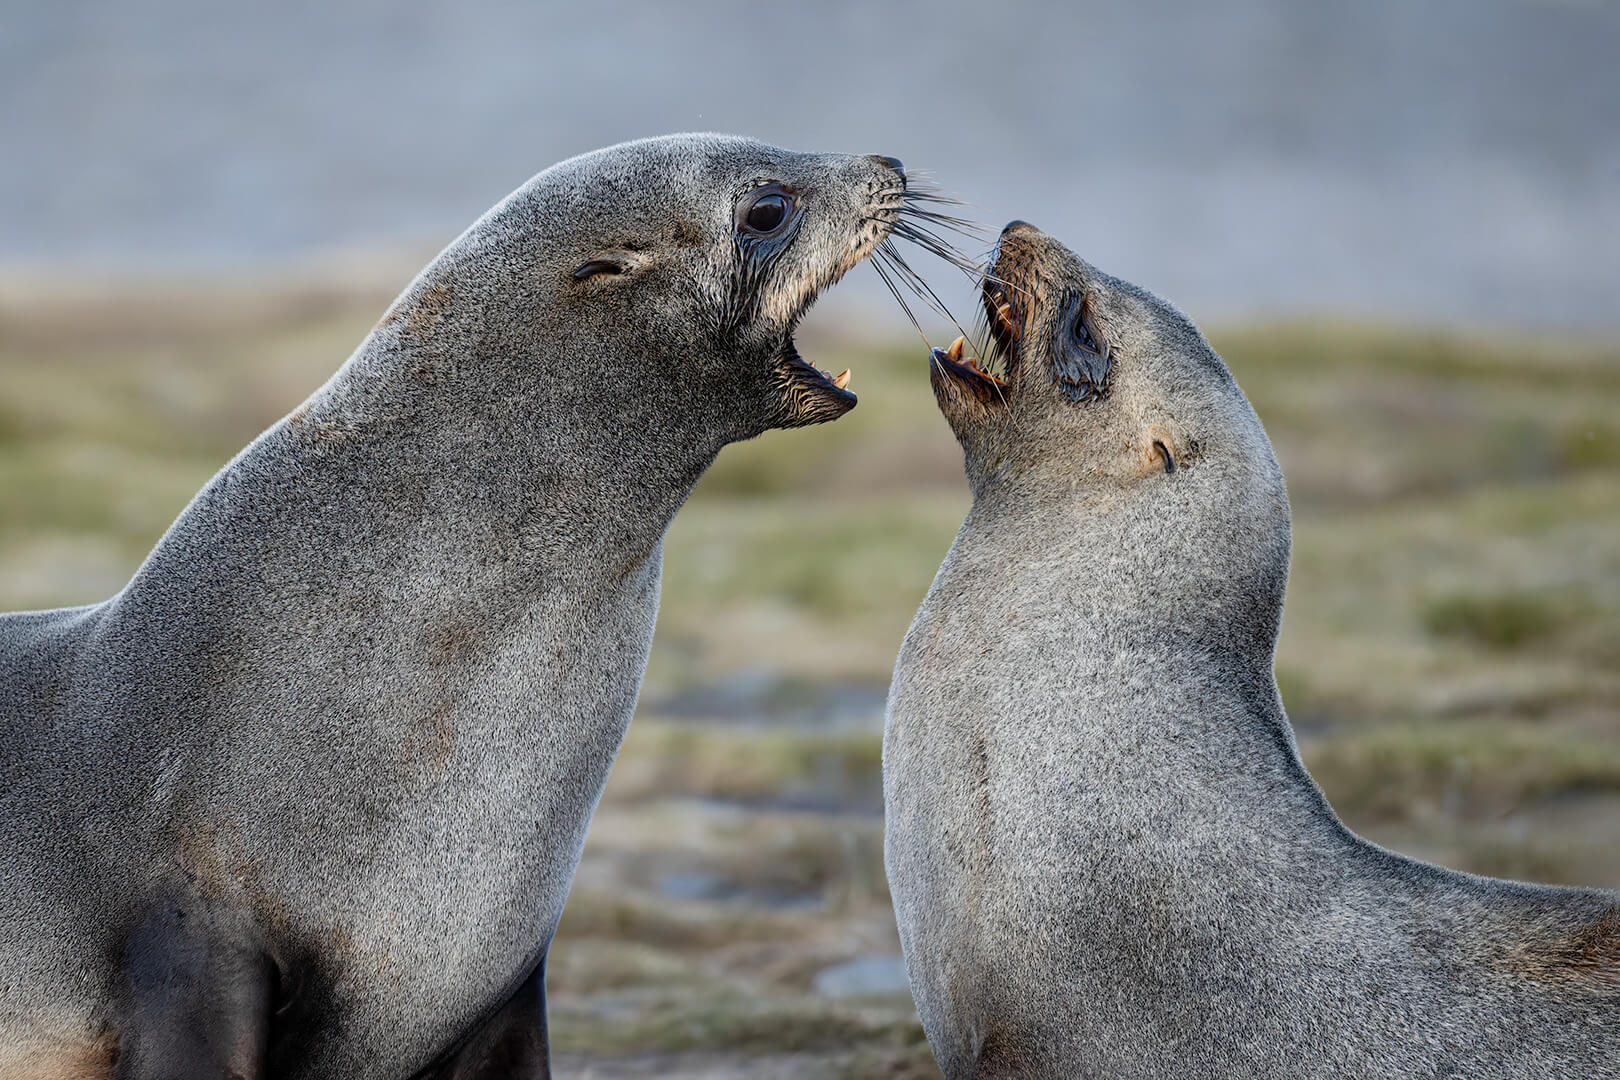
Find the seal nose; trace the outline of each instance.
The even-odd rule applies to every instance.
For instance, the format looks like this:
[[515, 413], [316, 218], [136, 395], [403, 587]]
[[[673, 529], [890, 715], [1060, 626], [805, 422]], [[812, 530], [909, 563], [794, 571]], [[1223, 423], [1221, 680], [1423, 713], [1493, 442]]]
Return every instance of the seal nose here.
[[1007, 224], [1003, 229], [1001, 233], [1004, 237], [1017, 231], [1022, 230], [1033, 232], [1038, 232], [1039, 230], [1029, 222], [1018, 219], [1014, 219]]
[[894, 157], [875, 154], [868, 155], [869, 159], [886, 166], [904, 178], [905, 174], [904, 166], [902, 161]]

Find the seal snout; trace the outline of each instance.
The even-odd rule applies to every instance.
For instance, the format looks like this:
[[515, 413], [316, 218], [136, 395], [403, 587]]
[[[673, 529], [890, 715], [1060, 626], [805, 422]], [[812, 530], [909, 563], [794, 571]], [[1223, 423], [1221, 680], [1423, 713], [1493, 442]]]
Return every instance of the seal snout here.
[[1009, 364], [1016, 362], [1018, 346], [1034, 310], [1035, 286], [1042, 276], [1038, 272], [1045, 260], [1039, 242], [1046, 236], [1036, 226], [1016, 218], [1004, 227], [981, 283], [981, 297], [992, 340], [998, 354], [1007, 358]]
[[869, 154], [868, 159], [886, 167], [898, 174], [904, 180], [906, 175], [903, 163], [900, 159], [890, 156], [875, 154]]
[[1034, 293], [1043, 252], [1038, 242], [1046, 235], [1029, 222], [1014, 219], [1004, 227], [980, 284], [981, 299], [989, 333], [988, 352], [984, 363], [971, 356], [964, 358], [965, 339], [959, 337], [948, 347], [931, 351], [934, 368], [983, 402], [1005, 404], [1014, 389], [1013, 377], [1019, 361], [1020, 344], [1034, 312]]

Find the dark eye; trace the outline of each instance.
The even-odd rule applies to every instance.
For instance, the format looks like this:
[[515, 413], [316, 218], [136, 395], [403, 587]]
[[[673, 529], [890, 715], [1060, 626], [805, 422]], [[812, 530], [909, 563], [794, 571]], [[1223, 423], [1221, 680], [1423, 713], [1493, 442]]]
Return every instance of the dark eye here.
[[791, 195], [771, 186], [754, 198], [741, 215], [741, 223], [744, 229], [758, 235], [769, 235], [780, 229], [788, 220], [793, 204]]
[[1093, 337], [1086, 323], [1083, 313], [1077, 313], [1072, 320], [1071, 333], [1074, 340], [1081, 348], [1094, 353], [1100, 353], [1100, 349]]

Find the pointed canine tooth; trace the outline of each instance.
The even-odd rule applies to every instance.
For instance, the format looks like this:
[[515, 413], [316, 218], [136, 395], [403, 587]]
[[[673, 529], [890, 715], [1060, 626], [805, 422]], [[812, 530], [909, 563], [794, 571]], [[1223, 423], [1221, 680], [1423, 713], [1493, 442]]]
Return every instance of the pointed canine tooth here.
[[960, 361], [965, 347], [965, 338], [959, 335], [950, 345], [946, 351], [947, 355], [954, 361]]
[[998, 307], [997, 311], [1002, 320], [1010, 323], [1012, 313], [1010, 304], [1003, 302]]
[[832, 380], [834, 386], [841, 390], [848, 386], [850, 379], [851, 373], [849, 369], [846, 369]]

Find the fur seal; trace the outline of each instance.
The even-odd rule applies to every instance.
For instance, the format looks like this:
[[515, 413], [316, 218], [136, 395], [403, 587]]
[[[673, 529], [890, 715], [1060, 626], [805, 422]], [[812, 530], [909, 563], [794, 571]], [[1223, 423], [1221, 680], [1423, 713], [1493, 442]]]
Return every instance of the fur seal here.
[[727, 443], [844, 414], [855, 396], [798, 357], [792, 331], [811, 301], [882, 242], [903, 209], [906, 178], [894, 158], [793, 153], [735, 136], [686, 135], [626, 143], [552, 166], [493, 208], [423, 270], [332, 380], [233, 459], [195, 498], [123, 590], [104, 604], [0, 618], [0, 1078], [470, 1078], [548, 1076], [543, 963], [596, 802], [631, 715], [654, 629], [664, 530], [700, 475]]
[[963, 447], [974, 503], [906, 637], [896, 665], [884, 737], [886, 862], [910, 979], [929, 1040], [948, 1080], [1000, 1078], [1524, 1078], [1620, 1078], [1620, 893], [1514, 883], [1459, 873], [1389, 853], [1346, 830], [1302, 765], [1272, 674], [1291, 546], [1284, 480], [1261, 424], [1221, 360], [1185, 316], [1146, 291], [1097, 271], [1031, 225], [1015, 222], [1004, 232], [981, 289], [998, 357], [983, 368], [954, 347], [934, 352], [931, 378], [939, 406]]

